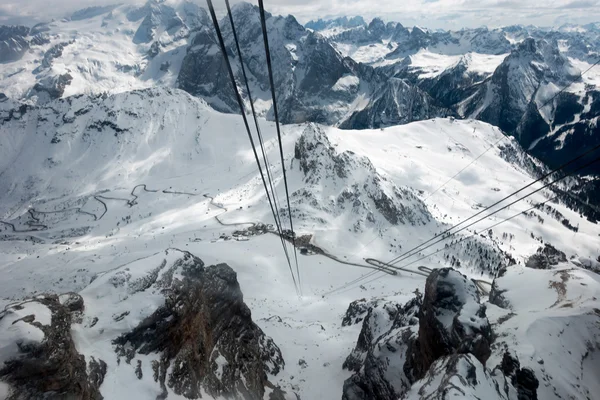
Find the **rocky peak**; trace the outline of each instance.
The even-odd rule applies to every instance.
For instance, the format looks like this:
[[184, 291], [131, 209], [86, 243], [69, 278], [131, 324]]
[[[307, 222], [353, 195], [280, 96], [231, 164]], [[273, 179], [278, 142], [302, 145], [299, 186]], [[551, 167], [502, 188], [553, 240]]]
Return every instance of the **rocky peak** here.
[[12, 26], [0, 25], [0, 41], [8, 40], [16, 36], [26, 37], [29, 33], [29, 28], [25, 26], [16, 25]]
[[427, 279], [423, 296], [417, 291], [415, 297], [402, 306], [386, 299], [360, 300], [351, 304], [343, 321], [348, 324], [362, 321], [362, 328], [355, 348], [345, 361], [344, 367], [355, 373], [344, 383], [342, 400], [446, 399], [454, 397], [511, 400], [536, 399], [538, 382], [532, 370], [525, 368], [521, 369], [517, 358], [511, 355], [505, 356], [501, 364], [493, 369], [486, 368], [486, 362], [491, 352], [492, 330], [485, 313], [485, 306], [481, 305], [475, 284], [457, 271], [449, 268], [435, 269]]
[[30, 31], [28, 27], [24, 26], [6, 26], [0, 25], [0, 63], [18, 61], [29, 48], [29, 44], [27, 37]]
[[486, 307], [479, 303], [479, 295], [475, 284], [457, 271], [449, 268], [435, 269], [427, 278], [423, 303], [419, 317], [419, 334], [418, 345], [413, 348], [412, 358], [414, 371], [413, 376], [417, 378], [422, 378], [433, 362], [439, 358], [454, 353], [472, 353], [483, 365], [490, 355], [490, 344], [492, 340], [491, 328], [486, 316]]
[[368, 27], [369, 31], [373, 32], [375, 34], [382, 34], [386, 31], [386, 26], [382, 19], [378, 17], [376, 17], [369, 23]]
[[[279, 348], [260, 329], [252, 320], [250, 310], [244, 302], [235, 272], [226, 263], [208, 267], [197, 257], [184, 252], [181, 257], [166, 269], [156, 281], [140, 282], [143, 286], [156, 287], [165, 297], [165, 303], [132, 330], [114, 339], [117, 354], [129, 363], [138, 354], [160, 353], [160, 358], [153, 366], [158, 375], [158, 383], [167, 393], [167, 386], [177, 394], [192, 398], [199, 398], [203, 390], [215, 397], [222, 396], [228, 397], [243, 393], [246, 399], [262, 399], [268, 381], [267, 373], [275, 375], [285, 366]], [[130, 288], [135, 290], [136, 286], [128, 284]]]
[[145, 380], [143, 388], [157, 394], [156, 399], [170, 398], [174, 395], [189, 398], [213, 397], [284, 400], [284, 392], [269, 381], [269, 377], [279, 374], [285, 364], [279, 348], [252, 320], [251, 311], [245, 303], [235, 272], [226, 264], [206, 266], [201, 259], [187, 252], [170, 249], [155, 255], [113, 270], [97, 278], [79, 294], [71, 293], [59, 296], [43, 295], [9, 306], [0, 316], [0, 379], [9, 385], [9, 399], [53, 398], [102, 399], [100, 388], [105, 379], [134, 379], [128, 384], [134, 391], [138, 380]]
[[411, 31], [411, 38], [412, 40], [424, 38], [428, 36], [428, 33], [424, 30], [419, 27], [415, 26], [414, 26]]
[[526, 263], [526, 267], [537, 269], [548, 269], [551, 267], [567, 261], [565, 253], [559, 250], [550, 244], [546, 242], [543, 247], [539, 247], [536, 252], [536, 253], [529, 257]]
[[[324, 131], [318, 125], [310, 124], [303, 132], [295, 147], [295, 159], [298, 160], [303, 179], [306, 185], [303, 189], [293, 193], [294, 203], [299, 207], [315, 207], [334, 215], [339, 215], [350, 210], [355, 219], [354, 230], [361, 230], [365, 223], [374, 223], [382, 217], [386, 223], [396, 225], [400, 224], [421, 225], [427, 224], [432, 218], [424, 203], [413, 194], [411, 190], [399, 187], [378, 172], [368, 158], [358, 156], [351, 151], [339, 152], [332, 145]], [[337, 199], [333, 200], [323, 191], [330, 192]], [[318, 210], [312, 210], [313, 214]]]
[[361, 129], [376, 128], [404, 124], [415, 121], [438, 117], [455, 116], [454, 112], [437, 104], [435, 100], [422, 90], [403, 79], [397, 78], [390, 78], [381, 85], [380, 89], [368, 105], [364, 108], [353, 113], [338, 126], [343, 129]]
[[41, 295], [31, 299], [11, 304], [0, 315], [0, 379], [9, 385], [8, 399], [58, 398], [58, 392], [63, 398], [94, 399], [102, 399], [99, 389], [107, 369], [104, 361], [91, 358], [87, 360], [78, 351], [71, 335], [71, 324], [79, 320], [84, 309], [83, 299], [78, 294], [70, 293], [62, 296], [50, 295]]
[[154, 38], [158, 30], [161, 28], [172, 33], [176, 30], [184, 25], [182, 21], [173, 8], [156, 1], [149, 1], [145, 6], [145, 16], [137, 31], [134, 33], [133, 42], [137, 44], [151, 42]]
[[410, 35], [410, 31], [406, 28], [400, 23], [396, 23], [391, 31], [392, 32], [391, 39], [392, 41], [399, 42], [403, 42], [409, 39]]
[[349, 18], [345, 16], [334, 19], [326, 20], [320, 19], [316, 20], [312, 20], [305, 24], [305, 27], [313, 30], [317, 31], [339, 27], [342, 28], [352, 28], [360, 26], [365, 26], [366, 24], [362, 16], [355, 16]]
[[365, 22], [362, 16], [355, 16], [350, 18], [349, 18], [346, 26], [349, 27], [354, 27], [361, 26], [365, 25]]

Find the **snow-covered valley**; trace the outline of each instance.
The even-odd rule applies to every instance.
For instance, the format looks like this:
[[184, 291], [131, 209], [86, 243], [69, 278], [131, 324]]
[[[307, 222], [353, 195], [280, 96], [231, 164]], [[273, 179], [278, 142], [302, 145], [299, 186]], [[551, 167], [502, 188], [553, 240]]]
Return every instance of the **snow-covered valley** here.
[[[233, 11], [284, 229], [292, 216], [295, 238], [279, 234], [207, 12], [193, 1], [150, 1], [144, 4], [91, 7], [34, 27], [0, 27], [0, 400], [40, 399], [313, 399], [374, 400], [470, 398], [518, 400], [551, 399], [600, 399], [600, 251], [598, 162], [582, 172], [576, 169], [596, 154], [532, 184], [556, 167], [599, 145], [599, 119], [598, 25], [559, 30], [524, 26], [437, 31], [374, 19], [368, 25], [361, 17], [312, 21], [303, 26], [292, 16], [267, 15], [277, 98], [283, 124], [280, 150], [266, 72], [257, 6], [235, 3]], [[236, 78], [242, 77], [227, 18], [220, 20]], [[284, 167], [287, 174], [290, 209], [285, 198]], [[239, 81], [244, 104], [251, 104]]]
[[[416, 273], [401, 271], [394, 275], [376, 271], [363, 260], [368, 257], [387, 261], [532, 180], [525, 155], [512, 138], [493, 149], [440, 191], [433, 191], [501, 137], [498, 128], [475, 120], [433, 119], [381, 130], [346, 131], [312, 124], [284, 126], [284, 148], [297, 236], [312, 235], [309, 242], [335, 257], [314, 254], [298, 255], [303, 297], [297, 298], [278, 238], [273, 233], [232, 235], [258, 222], [273, 223], [240, 116], [221, 114], [181, 90], [149, 89], [102, 97], [73, 97], [13, 112], [2, 125], [1, 271], [3, 306], [33, 294], [80, 292], [86, 303], [82, 324], [74, 324], [76, 347], [84, 355], [105, 361], [109, 367], [100, 391], [107, 398], [129, 398], [129, 392], [122, 390], [123, 381], [136, 382], [132, 389], [150, 395], [160, 390], [147, 370], [139, 381], [133, 364], [119, 364], [110, 340], [132, 328], [159, 305], [150, 294], [140, 294], [134, 303], [95, 293], [93, 288], [118, 273], [144, 277], [146, 269], [185, 250], [201, 258], [206, 265], [225, 263], [234, 269], [253, 319], [280, 348], [287, 365], [272, 381], [305, 398], [339, 398], [344, 381], [351, 373], [340, 367], [354, 345], [360, 326], [341, 326], [342, 317], [351, 302], [362, 297], [389, 297], [403, 303], [426, 283], [416, 266], [436, 267], [457, 266], [462, 273], [491, 283], [498, 266], [517, 260], [510, 270], [527, 272], [524, 263], [544, 242], [553, 244], [579, 265], [593, 265], [597, 250], [597, 226], [557, 202], [549, 202], [551, 210], [537, 210], [504, 223], [488, 233], [486, 227], [553, 196], [544, 191], [473, 226], [479, 234], [411, 267]], [[567, 262], [562, 266], [587, 286], [567, 291], [557, 304], [574, 304], [560, 312], [575, 319], [599, 305], [595, 299], [600, 286], [593, 274]], [[536, 366], [537, 357], [552, 357], [536, 343], [518, 353], [522, 364]], [[274, 124], [261, 120], [269, 159], [277, 160]], [[539, 284], [542, 291], [554, 277], [531, 277], [526, 287], [510, 286], [517, 297]], [[555, 293], [551, 290], [529, 307], [542, 310]], [[579, 228], [575, 233], [551, 215], [557, 211]], [[278, 192], [283, 193], [280, 164], [272, 163]], [[377, 206], [386, 197], [395, 210], [392, 217]], [[129, 314], [116, 326], [112, 318], [127, 310]], [[502, 309], [491, 307], [490, 314], [502, 319]], [[582, 390], [594, 391], [586, 377]], [[145, 356], [142, 368], [149, 368], [151, 357]], [[99, 319], [91, 328], [86, 320]]]

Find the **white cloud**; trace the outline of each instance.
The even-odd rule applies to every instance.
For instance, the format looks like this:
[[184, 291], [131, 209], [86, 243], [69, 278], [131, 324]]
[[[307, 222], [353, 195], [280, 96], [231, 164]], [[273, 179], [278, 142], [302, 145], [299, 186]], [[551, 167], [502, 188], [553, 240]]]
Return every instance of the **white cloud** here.
[[[600, 21], [600, 0], [547, 0], [543, 3], [532, 0], [379, 0], [375, 3], [371, 0], [265, 0], [265, 8], [276, 14], [292, 14], [302, 23], [311, 19], [332, 17], [362, 15], [366, 20], [377, 16], [388, 21], [392, 20], [399, 21], [406, 25], [417, 25], [433, 28], [446, 28], [455, 29], [485, 25], [490, 27], [517, 24], [551, 26], [568, 22], [575, 23], [584, 23]], [[0, 0], [0, 23], [30, 23], [66, 16], [78, 9], [96, 5], [105, 5], [117, 2], [140, 3], [135, 0]], [[213, 0], [217, 7], [223, 0]], [[196, 0], [201, 5], [206, 4], [201, 0]]]

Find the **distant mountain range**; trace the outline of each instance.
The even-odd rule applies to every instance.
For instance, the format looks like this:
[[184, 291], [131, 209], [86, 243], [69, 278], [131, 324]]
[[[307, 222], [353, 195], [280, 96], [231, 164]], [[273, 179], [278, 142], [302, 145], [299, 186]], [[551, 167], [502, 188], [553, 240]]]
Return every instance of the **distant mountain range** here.
[[[282, 123], [316, 122], [348, 129], [376, 128], [443, 116], [473, 118], [492, 123], [519, 140], [522, 145], [550, 165], [557, 165], [581, 150], [600, 143], [597, 122], [600, 112], [600, 71], [592, 70], [582, 78], [578, 76], [600, 58], [600, 24], [564, 25], [557, 29], [517, 26], [494, 29], [481, 28], [456, 31], [429, 30], [375, 18], [368, 23], [361, 16], [311, 21], [302, 27], [293, 16], [282, 17], [267, 14], [267, 23], [273, 60], [277, 98]], [[140, 7], [132, 6], [93, 7], [79, 11], [64, 20], [28, 27], [0, 27], [0, 93], [12, 99], [36, 103], [78, 93], [118, 92], [128, 88], [142, 88], [158, 84], [182, 89], [205, 100], [218, 111], [240, 113], [206, 11], [193, 3], [184, 2], [174, 5], [151, 1]], [[261, 115], [272, 118], [271, 103], [257, 7], [246, 3], [233, 6], [233, 14], [256, 108]], [[235, 51], [229, 21], [222, 18], [221, 24], [236, 73], [240, 79], [239, 58]], [[237, 84], [247, 100], [242, 83]]]

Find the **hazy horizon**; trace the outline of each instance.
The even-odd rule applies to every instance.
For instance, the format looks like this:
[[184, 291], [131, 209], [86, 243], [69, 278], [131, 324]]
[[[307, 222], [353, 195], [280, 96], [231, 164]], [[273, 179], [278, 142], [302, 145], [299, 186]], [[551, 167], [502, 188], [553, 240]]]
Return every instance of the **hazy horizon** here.
[[[520, 2], [509, 0], [408, 0], [401, 5], [391, 0], [380, 1], [377, 14], [372, 11], [373, 5], [364, 1], [348, 0], [342, 2], [338, 0], [331, 0], [323, 2], [314, 0], [280, 0], [268, 1], [264, 2], [267, 10], [275, 14], [292, 15], [303, 25], [310, 20], [329, 19], [361, 15], [367, 22], [376, 17], [382, 18], [385, 22], [396, 21], [406, 26], [419, 26], [431, 29], [444, 29], [457, 30], [463, 28], [473, 28], [486, 26], [490, 28], [513, 25], [533, 25], [542, 27], [555, 28], [568, 23], [582, 25], [600, 21], [600, 0], [554, 1], [551, 6], [535, 4], [528, 0]], [[4, 0], [0, 7], [0, 24], [7, 25], [21, 24], [31, 26], [37, 23], [67, 17], [73, 12], [87, 7], [114, 4], [142, 4], [146, 1], [130, 0], [121, 1], [103, 0], [51, 0], [51, 10], [47, 10], [48, 2], [40, 0]], [[205, 0], [193, 0], [202, 7], [206, 5]], [[216, 0], [215, 7], [224, 8], [223, 2]], [[168, 5], [179, 0], [165, 0]]]

